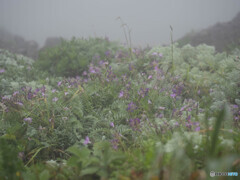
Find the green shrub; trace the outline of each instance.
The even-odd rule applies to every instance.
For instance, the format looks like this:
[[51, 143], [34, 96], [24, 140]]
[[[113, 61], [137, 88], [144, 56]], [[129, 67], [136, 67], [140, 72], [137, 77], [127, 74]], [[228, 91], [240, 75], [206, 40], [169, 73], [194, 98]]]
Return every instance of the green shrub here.
[[55, 47], [44, 50], [40, 53], [38, 61], [36, 63], [36, 67], [42, 70], [49, 72], [51, 75], [71, 77], [79, 75], [85, 70], [87, 70], [88, 65], [93, 61], [99, 61], [105, 59], [110, 59], [114, 55], [116, 51], [121, 49], [118, 43], [112, 42], [107, 41], [109, 40], [98, 38], [80, 39], [72, 38], [71, 42], [63, 39], [61, 44]]
[[0, 49], [0, 95], [9, 95], [15, 91], [19, 90], [22, 86], [25, 86], [30, 82], [37, 80], [41, 78], [42, 79], [46, 77], [44, 73], [39, 71], [33, 67], [34, 60], [31, 59], [27, 57], [21, 55], [13, 54], [5, 50]]

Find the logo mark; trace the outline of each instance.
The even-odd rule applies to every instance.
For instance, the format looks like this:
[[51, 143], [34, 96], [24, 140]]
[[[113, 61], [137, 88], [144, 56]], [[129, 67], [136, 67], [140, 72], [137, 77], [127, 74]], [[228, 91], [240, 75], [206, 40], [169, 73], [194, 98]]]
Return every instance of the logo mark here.
[[215, 172], [213, 171], [211, 171], [210, 174], [211, 177], [214, 177], [215, 176]]

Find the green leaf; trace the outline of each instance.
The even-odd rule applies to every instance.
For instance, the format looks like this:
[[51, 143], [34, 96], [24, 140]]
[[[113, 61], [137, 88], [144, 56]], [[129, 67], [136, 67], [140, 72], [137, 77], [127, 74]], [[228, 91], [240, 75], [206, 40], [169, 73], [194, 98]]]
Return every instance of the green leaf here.
[[69, 158], [67, 162], [67, 163], [69, 166], [78, 167], [76, 166], [81, 165], [79, 163], [79, 159], [74, 156], [70, 158]]
[[225, 118], [226, 110], [226, 105], [225, 105], [223, 110], [220, 111], [217, 117], [216, 123], [215, 125], [213, 133], [212, 131], [211, 144], [210, 155], [214, 155], [216, 153], [217, 145], [218, 137], [221, 125]]
[[32, 151], [32, 152], [37, 151], [35, 153], [27, 163], [25, 166], [27, 166], [37, 155], [42, 149], [47, 148], [45, 147], [40, 147], [42, 148], [37, 148]]
[[50, 178], [50, 174], [49, 174], [48, 170], [43, 170], [39, 175], [39, 179], [42, 180], [48, 180]]
[[88, 167], [90, 168], [83, 169], [81, 172], [81, 174], [82, 176], [90, 174], [94, 174], [101, 168], [99, 167]]
[[81, 149], [77, 146], [72, 146], [68, 148], [67, 151], [71, 153], [80, 158], [84, 158], [84, 159], [89, 157], [90, 153], [90, 151], [85, 147], [81, 148]]

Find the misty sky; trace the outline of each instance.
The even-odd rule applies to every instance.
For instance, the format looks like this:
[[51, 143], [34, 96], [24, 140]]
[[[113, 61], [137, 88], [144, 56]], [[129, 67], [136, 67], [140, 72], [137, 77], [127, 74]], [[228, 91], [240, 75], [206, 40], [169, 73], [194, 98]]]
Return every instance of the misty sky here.
[[102, 37], [107, 36], [112, 40], [118, 40], [125, 42], [124, 36], [120, 21], [115, 19], [120, 16], [123, 20], [132, 29], [132, 40], [134, 45], [139, 46], [165, 44], [170, 43], [170, 31], [169, 24], [173, 27], [175, 40], [192, 30], [199, 30], [205, 28], [218, 22], [225, 22], [231, 20], [240, 10], [240, 0], [0, 0], [0, 27], [22, 36], [27, 40], [35, 40], [42, 46], [46, 38], [52, 36], [54, 37], [59, 36], [67, 38], [74, 36], [79, 37], [100, 36]]

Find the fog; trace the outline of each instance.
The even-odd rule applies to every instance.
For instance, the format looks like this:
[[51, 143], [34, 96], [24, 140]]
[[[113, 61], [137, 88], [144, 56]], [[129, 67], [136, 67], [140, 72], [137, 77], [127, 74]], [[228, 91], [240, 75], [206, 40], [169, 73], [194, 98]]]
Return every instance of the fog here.
[[240, 10], [240, 0], [0, 0], [0, 28], [4, 28], [12, 33], [22, 36], [27, 40], [36, 40], [42, 47], [47, 37], [54, 37], [59, 36], [70, 39], [72, 36], [81, 37], [98, 36], [102, 37], [107, 36], [111, 40], [125, 41], [123, 30], [121, 27], [121, 22], [115, 18], [120, 17], [128, 25], [131, 30], [131, 35], [132, 41], [135, 46], [140, 46], [166, 44], [170, 43], [170, 24], [173, 28], [173, 35], [175, 40], [183, 36], [184, 34], [193, 30], [200, 30], [205, 28], [218, 22], [225, 22], [231, 20]]

